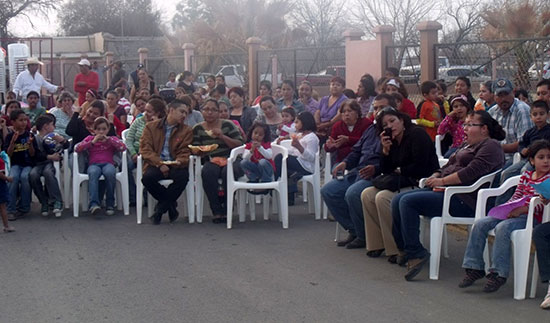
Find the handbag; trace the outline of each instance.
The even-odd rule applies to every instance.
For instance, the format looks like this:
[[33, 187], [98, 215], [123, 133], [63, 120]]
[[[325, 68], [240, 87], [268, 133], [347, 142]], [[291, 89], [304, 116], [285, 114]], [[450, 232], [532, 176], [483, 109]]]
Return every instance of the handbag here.
[[408, 177], [403, 176], [397, 173], [392, 173], [388, 174], [383, 174], [378, 176], [371, 181], [374, 187], [380, 190], [388, 190], [394, 192], [398, 191], [402, 188], [407, 187], [412, 187], [417, 185], [414, 180], [413, 180]]

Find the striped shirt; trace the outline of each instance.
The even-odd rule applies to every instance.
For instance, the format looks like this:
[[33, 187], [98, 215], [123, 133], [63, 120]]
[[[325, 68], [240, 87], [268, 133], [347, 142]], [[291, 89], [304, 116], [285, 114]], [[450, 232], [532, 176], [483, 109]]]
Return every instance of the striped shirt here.
[[143, 133], [146, 123], [146, 118], [142, 116], [136, 119], [131, 125], [127, 133], [125, 142], [130, 153], [130, 156], [133, 156], [139, 152], [140, 143], [140, 139]]
[[[223, 140], [219, 138], [212, 137], [206, 133], [204, 126], [203, 128], [204, 123], [198, 123], [193, 128], [193, 145], [203, 145], [218, 144], [218, 148], [215, 150], [207, 154], [207, 156], [212, 157], [229, 157], [231, 150]], [[221, 120], [221, 130], [223, 134], [233, 139], [239, 140], [241, 143], [245, 143], [238, 128], [232, 121], [228, 120]]]
[[[533, 127], [534, 125], [530, 117], [530, 107], [525, 103], [515, 98], [513, 104], [506, 113], [497, 105], [493, 106], [488, 112], [502, 127], [506, 133], [505, 140], [501, 141], [501, 144], [511, 144], [519, 141], [527, 130]], [[505, 153], [506, 159], [512, 158], [514, 153]]]
[[[535, 190], [531, 184], [539, 184], [546, 180], [546, 179], [550, 178], [550, 173], [544, 175], [536, 180], [532, 178], [534, 171], [525, 171], [522, 175], [520, 179], [519, 183], [512, 197], [508, 202], [514, 201], [526, 197], [525, 206], [529, 206], [531, 198], [537, 194]], [[535, 208], [534, 215], [535, 219], [540, 223], [542, 222], [542, 216], [544, 208], [542, 204], [538, 204]]]

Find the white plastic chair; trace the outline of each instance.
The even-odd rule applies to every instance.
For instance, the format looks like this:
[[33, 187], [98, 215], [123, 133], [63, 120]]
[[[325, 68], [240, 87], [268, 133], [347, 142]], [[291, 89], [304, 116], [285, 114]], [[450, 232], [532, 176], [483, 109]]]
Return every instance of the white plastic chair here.
[[[540, 198], [536, 197], [531, 199], [528, 212], [526, 225], [525, 229], [514, 230], [511, 235], [513, 250], [514, 282], [514, 299], [519, 300], [525, 299], [527, 283], [531, 243], [533, 227], [533, 219], [534, 209], [538, 204], [542, 204]], [[478, 192], [476, 208], [476, 221], [486, 217], [486, 203], [489, 198], [499, 196], [503, 194], [509, 189], [518, 185], [521, 176], [520, 175], [509, 178], [500, 187], [496, 188], [483, 189]], [[487, 241], [484, 251], [484, 257], [486, 269], [490, 268], [489, 246]], [[495, 232], [492, 230], [488, 233], [494, 236]], [[547, 214], [549, 209], [545, 208], [544, 212]]]
[[[325, 185], [330, 181], [332, 180], [332, 175], [331, 171], [332, 169], [332, 165], [331, 160], [332, 156], [330, 152], [326, 152], [325, 158], [324, 179], [324, 183]], [[322, 215], [323, 219], [327, 219], [328, 217], [328, 208], [325, 202], [323, 200], [322, 205]]]
[[[187, 212], [189, 223], [195, 223], [195, 209], [194, 205], [195, 201], [195, 192], [194, 187], [195, 179], [194, 167], [193, 165], [196, 158], [195, 156], [190, 156], [188, 168], [189, 174], [189, 179], [185, 189], [186, 200], [184, 198], [184, 208]], [[143, 194], [144, 186], [142, 182], [143, 172], [143, 160], [141, 155], [138, 155], [137, 159], [136, 176], [136, 204], [137, 224], [142, 224], [143, 204]], [[147, 194], [147, 212], [149, 217], [153, 216], [154, 205], [156, 201], [151, 194]], [[173, 183], [172, 179], [159, 180], [160, 185], [167, 187]]]
[[[82, 209], [84, 212], [88, 210], [88, 190], [87, 185], [83, 185], [81, 191], [81, 184], [89, 179], [88, 174], [80, 173], [78, 163], [78, 153], [74, 152], [73, 155], [73, 177], [72, 175], [73, 183], [73, 216], [78, 218], [79, 212], [79, 200], [82, 205]], [[116, 173], [117, 186], [116, 193], [117, 206], [119, 210], [123, 209], [125, 215], [129, 215], [129, 200], [128, 177], [128, 172], [126, 152], [125, 150], [122, 154], [122, 169]], [[102, 175], [99, 180], [103, 179]]]
[[448, 159], [443, 157], [441, 145], [441, 141], [443, 140], [443, 136], [441, 135], [436, 135], [435, 139], [435, 143], [436, 155], [437, 155], [440, 166], [441, 167], [443, 167], [448, 161]]
[[[300, 180], [302, 183], [303, 191], [303, 195], [307, 197], [307, 184], [311, 184], [313, 192], [313, 201], [304, 198], [304, 202], [308, 201], [308, 212], [311, 213], [314, 211], [316, 220], [321, 220], [321, 180], [320, 182], [321, 173], [320, 169], [319, 152], [317, 151], [315, 155], [314, 168], [313, 174], [309, 175], [304, 175]], [[284, 140], [280, 142], [280, 145], [288, 149], [291, 147], [291, 140]]]
[[[287, 176], [287, 169], [286, 162], [288, 155], [287, 149], [280, 145], [272, 144], [273, 157], [282, 153], [282, 162], [281, 177], [276, 181], [261, 183], [251, 183], [235, 180], [233, 173], [233, 163], [239, 155], [242, 155], [245, 149], [244, 145], [233, 149], [228, 160], [227, 173], [227, 188], [226, 193], [227, 203], [227, 230], [232, 228], [233, 207], [234, 195], [238, 190], [257, 189], [271, 189], [278, 193], [279, 199], [279, 203], [278, 212], [284, 229], [288, 229], [288, 199]], [[239, 196], [239, 218], [240, 222], [244, 222], [245, 218], [245, 213], [244, 209], [245, 203], [244, 199], [245, 195], [243, 194]], [[264, 219], [268, 219], [268, 208], [269, 206], [268, 195], [264, 195]], [[255, 206], [254, 199], [250, 199], [249, 203], [252, 219], [255, 219], [254, 210]]]
[[[441, 217], [426, 218], [421, 215], [421, 238], [425, 230], [422, 226], [426, 225], [429, 218], [430, 232], [430, 251], [431, 255], [430, 260], [430, 271], [429, 275], [431, 280], [438, 280], [443, 236], [446, 235], [446, 224], [452, 224], [473, 225], [475, 218], [473, 217], [456, 217], [450, 215], [450, 202], [453, 195], [457, 194], [470, 193], [475, 191], [483, 185], [487, 184], [491, 185], [495, 176], [501, 171], [500, 169], [482, 177], [470, 186], [452, 186], [446, 187], [444, 194], [444, 198]], [[420, 183], [420, 187], [424, 186], [425, 179], [422, 179]], [[445, 251], [445, 257], [448, 257], [446, 249]]]
[[126, 129], [122, 131], [121, 135], [122, 141], [126, 143], [127, 134], [129, 130], [130, 129]]

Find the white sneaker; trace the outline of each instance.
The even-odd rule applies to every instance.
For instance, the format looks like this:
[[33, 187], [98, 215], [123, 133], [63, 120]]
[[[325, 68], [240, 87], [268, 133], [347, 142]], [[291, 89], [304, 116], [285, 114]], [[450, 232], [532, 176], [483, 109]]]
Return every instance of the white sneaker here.
[[548, 293], [545, 297], [543, 301], [540, 305], [541, 308], [544, 309], [550, 309], [550, 293]]
[[107, 207], [106, 214], [109, 216], [111, 216], [115, 214], [115, 212], [113, 208], [109, 207], [108, 209]]
[[101, 208], [98, 206], [94, 206], [90, 208], [90, 212], [92, 215], [97, 213]]

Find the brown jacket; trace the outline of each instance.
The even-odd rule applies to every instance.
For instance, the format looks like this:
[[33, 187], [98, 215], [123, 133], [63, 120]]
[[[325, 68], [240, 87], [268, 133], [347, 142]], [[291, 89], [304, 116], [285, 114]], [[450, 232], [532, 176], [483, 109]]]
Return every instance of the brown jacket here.
[[[147, 123], [143, 131], [140, 141], [140, 147], [139, 152], [144, 160], [143, 169], [144, 173], [148, 166], [160, 167], [162, 165], [162, 161], [160, 157], [164, 143], [165, 137], [165, 128], [166, 118]], [[180, 165], [175, 167], [188, 167], [190, 154], [190, 150], [188, 145], [192, 144], [193, 135], [190, 127], [182, 123], [177, 125], [173, 131], [169, 142], [171, 155], [178, 161], [180, 161]]]

